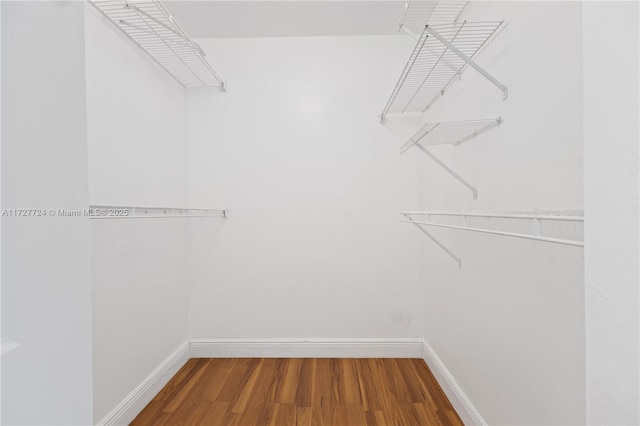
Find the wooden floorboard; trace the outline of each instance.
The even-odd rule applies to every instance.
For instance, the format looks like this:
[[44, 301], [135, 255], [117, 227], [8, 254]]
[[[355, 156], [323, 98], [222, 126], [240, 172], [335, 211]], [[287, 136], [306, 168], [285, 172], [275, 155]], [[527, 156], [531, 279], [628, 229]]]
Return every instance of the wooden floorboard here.
[[420, 359], [350, 359], [308, 358], [302, 359], [250, 358], [215, 358], [211, 359], [190, 359], [131, 424], [135, 426], [142, 425], [193, 426], [197, 425], [218, 426], [427, 426], [433, 425], [456, 426], [463, 424], [424, 361]]

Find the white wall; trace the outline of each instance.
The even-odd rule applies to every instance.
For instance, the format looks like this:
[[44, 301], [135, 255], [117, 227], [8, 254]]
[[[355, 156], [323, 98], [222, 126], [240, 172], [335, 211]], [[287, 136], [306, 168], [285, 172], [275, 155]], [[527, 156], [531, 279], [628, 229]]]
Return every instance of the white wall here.
[[188, 97], [189, 165], [189, 200], [191, 205], [229, 208], [231, 217], [223, 223], [207, 220], [192, 223], [190, 230], [192, 286], [189, 309], [189, 329], [191, 338], [372, 338], [417, 337], [423, 334], [417, 255], [418, 242], [413, 231], [399, 222], [398, 212], [418, 198], [414, 169], [398, 158], [396, 141], [377, 118], [413, 44], [407, 37], [393, 37], [289, 38], [206, 40], [200, 43], [229, 85], [228, 93], [193, 91]]
[[[91, 361], [91, 309], [89, 223], [86, 217], [3, 217], [2, 338], [20, 342], [20, 347], [2, 356], [2, 424], [90, 424], [92, 419]], [[81, 209], [88, 204], [84, 53], [84, 5], [77, 2], [3, 2], [2, 27], [2, 163], [2, 208]]]
[[[92, 204], [107, 204], [141, 206], [183, 206], [186, 200], [186, 176], [185, 169], [186, 139], [184, 89], [91, 6], [86, 6], [87, 113], [89, 144], [89, 199]], [[186, 222], [181, 219], [126, 219], [122, 220], [93, 220], [91, 224], [93, 311], [93, 327], [94, 421], [98, 422], [187, 339]]]
[[[427, 291], [424, 301], [426, 339], [488, 424], [582, 424], [585, 420], [583, 252], [581, 248], [461, 231], [431, 228], [432, 233], [462, 259], [462, 269], [430, 240], [416, 230], [423, 244], [422, 281]], [[471, 68], [421, 119], [432, 121], [503, 117], [504, 124], [458, 147], [435, 147], [432, 151], [479, 189], [476, 201], [468, 190], [415, 148], [402, 156], [407, 167], [421, 159], [421, 202], [403, 206], [407, 210], [474, 210], [479, 211], [582, 210], [582, 30], [581, 3], [575, 2], [471, 2], [463, 13], [463, 20], [505, 20], [507, 25], [478, 58], [478, 62], [509, 88], [509, 99], [503, 101], [499, 90]], [[492, 221], [497, 229], [529, 232], [530, 224]], [[553, 235], [579, 237], [582, 230], [568, 226], [556, 226]], [[389, 118], [389, 126], [394, 129], [400, 121]]]
[[639, 109], [639, 8], [637, 2], [589, 2], [584, 5], [583, 23], [584, 65], [585, 204], [585, 228], [586, 248], [585, 257], [587, 396], [587, 423], [592, 424], [606, 424], [627, 425], [640, 423], [639, 318], [639, 213]]
[[[1, 93], [2, 79], [1, 75], [2, 63], [2, 5], [0, 2], [0, 95]], [[2, 244], [0, 243], [0, 308], [2, 305], [2, 300], [1, 296], [2, 290], [2, 257], [1, 252]], [[0, 380], [0, 422], [2, 418], [2, 394], [1, 377]], [[2, 109], [1, 100], [0, 103], [0, 148], [2, 144], [1, 122], [2, 112], [1, 114]], [[0, 350], [2, 350], [2, 339], [1, 341], [2, 333], [2, 316], [0, 313]], [[1, 148], [0, 151], [0, 189], [1, 187], [1, 175], [2, 177], [1, 168]], [[2, 222], [0, 219], [0, 242], [2, 241]], [[2, 360], [0, 354], [0, 376], [2, 369]], [[2, 208], [2, 198], [0, 195], [0, 211]]]

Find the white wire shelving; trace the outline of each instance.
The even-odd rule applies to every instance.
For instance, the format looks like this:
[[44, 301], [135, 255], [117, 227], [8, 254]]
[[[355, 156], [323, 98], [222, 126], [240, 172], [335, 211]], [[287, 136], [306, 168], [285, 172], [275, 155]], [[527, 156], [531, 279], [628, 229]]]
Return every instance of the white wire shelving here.
[[[533, 212], [499, 213], [466, 212], [454, 211], [407, 211], [400, 214], [404, 217], [401, 222], [411, 223], [427, 236], [444, 251], [461, 267], [461, 259], [435, 237], [425, 227], [433, 227], [444, 228], [518, 238], [577, 247], [584, 247], [584, 243], [581, 239], [558, 238], [545, 234], [545, 223], [558, 222], [569, 222], [584, 223], [583, 213], [543, 213]], [[528, 231], [520, 231], [516, 232], [500, 230], [491, 225], [490, 221], [496, 219], [503, 219], [518, 221], [526, 221], [531, 222]], [[454, 224], [438, 222], [433, 219], [438, 217], [458, 218], [459, 222]], [[484, 226], [479, 223], [472, 226], [468, 225], [469, 219], [485, 219]], [[419, 216], [421, 220], [416, 220], [414, 216]]]
[[477, 198], [477, 189], [452, 169], [433, 154], [426, 146], [441, 145], [450, 145], [457, 146], [472, 139], [496, 126], [502, 124], [502, 119], [499, 117], [495, 119], [440, 122], [433, 122], [427, 123], [400, 148], [400, 154], [404, 153], [412, 147], [416, 147], [432, 159], [437, 164], [455, 178], [472, 192], [474, 199]]
[[228, 211], [224, 209], [181, 208], [171, 207], [148, 207], [101, 205], [89, 205], [89, 219], [127, 219], [150, 218], [191, 218], [195, 217], [204, 218], [208, 217], [219, 218], [228, 218]]
[[399, 23], [399, 29], [404, 31], [418, 39], [416, 34], [420, 34], [424, 28], [425, 24], [447, 24], [457, 22], [463, 10], [468, 2], [468, 0], [407, 0]]
[[219, 86], [221, 90], [225, 90], [224, 83], [205, 58], [205, 52], [184, 31], [177, 21], [159, 0], [89, 0], [92, 5], [121, 30], [177, 81], [183, 86], [188, 87]]
[[502, 91], [504, 100], [508, 95], [508, 89], [474, 61], [476, 56], [503, 24], [503, 21], [494, 21], [472, 22], [465, 21], [458, 23], [426, 25], [385, 106], [381, 116], [382, 122], [391, 113], [424, 112], [443, 94], [469, 65]]

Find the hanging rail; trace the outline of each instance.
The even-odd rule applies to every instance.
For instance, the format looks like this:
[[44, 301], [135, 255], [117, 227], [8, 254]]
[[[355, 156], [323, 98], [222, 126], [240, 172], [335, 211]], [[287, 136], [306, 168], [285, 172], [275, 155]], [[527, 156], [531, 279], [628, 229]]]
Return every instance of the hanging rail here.
[[[488, 213], [466, 212], [436, 211], [409, 211], [400, 213], [406, 218], [400, 221], [412, 224], [417, 227], [423, 232], [451, 257], [461, 266], [460, 258], [455, 255], [443, 244], [427, 231], [422, 226], [428, 226], [445, 228], [475, 232], [526, 239], [578, 247], [584, 247], [584, 241], [547, 237], [543, 235], [542, 226], [542, 221], [554, 221], [583, 222], [585, 218], [581, 215], [555, 214], [519, 213]], [[498, 218], [509, 219], [532, 220], [533, 230], [531, 234], [517, 233], [467, 226], [467, 217]], [[462, 218], [462, 225], [454, 225], [432, 222], [431, 216], [453, 216]], [[426, 216], [426, 220], [414, 220], [413, 216]]]
[[430, 157], [433, 161], [450, 174], [472, 192], [474, 199], [477, 199], [477, 189], [439, 159], [424, 146], [427, 145], [443, 145], [447, 144], [457, 146], [502, 123], [502, 119], [499, 117], [496, 119], [442, 122], [437, 122], [427, 123], [399, 149], [401, 154], [412, 147], [416, 147]]
[[508, 95], [508, 89], [473, 60], [482, 47], [487, 43], [501, 26], [504, 21], [476, 22], [469, 22], [465, 21], [459, 24], [426, 25], [416, 44], [414, 49], [380, 117], [383, 122], [388, 113], [422, 112], [426, 111], [436, 99], [443, 95], [456, 78], [469, 66], [473, 68], [495, 85], [502, 91], [504, 100]]
[[173, 207], [146, 207], [99, 205], [91, 205], [89, 208], [89, 219], [126, 219], [149, 218], [181, 218], [204, 217], [211, 217], [228, 218], [228, 211], [224, 209], [179, 208]]
[[217, 86], [224, 91], [226, 86], [205, 58], [205, 54], [198, 44], [188, 37], [180, 25], [159, 0], [88, 0], [91, 4], [131, 39], [178, 82], [185, 87]]

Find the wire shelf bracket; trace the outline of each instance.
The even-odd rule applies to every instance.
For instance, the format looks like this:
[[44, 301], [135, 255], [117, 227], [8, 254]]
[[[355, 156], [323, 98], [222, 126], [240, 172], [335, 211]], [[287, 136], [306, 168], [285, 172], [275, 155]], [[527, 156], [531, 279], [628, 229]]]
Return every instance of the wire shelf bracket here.
[[438, 158], [425, 147], [419, 143], [416, 143], [414, 146], [419, 149], [423, 152], [428, 156], [437, 164], [451, 175], [468, 189], [470, 190], [475, 200], [478, 196], [478, 192], [476, 188], [468, 182], [452, 169]]
[[[577, 247], [584, 247], [584, 242], [578, 240], [555, 238], [544, 236], [542, 232], [542, 222], [547, 221], [584, 222], [583, 214], [547, 214], [520, 212], [521, 213], [490, 213], [445, 211], [409, 211], [400, 213], [405, 217], [400, 222], [410, 223], [417, 227], [433, 240], [436, 244], [458, 263], [461, 268], [461, 260], [456, 256], [444, 245], [424, 229], [424, 226], [438, 227], [459, 230], [525, 239]], [[532, 221], [532, 232], [528, 234], [502, 231], [477, 227], [471, 227], [467, 226], [467, 218], [471, 217], [494, 218], [528, 220]], [[462, 225], [455, 225], [433, 222], [432, 216], [439, 216], [458, 217], [462, 218]], [[426, 216], [426, 220], [415, 220], [413, 216]]]
[[438, 24], [427, 24], [421, 34], [380, 116], [382, 122], [391, 113], [424, 112], [441, 96], [445, 93], [453, 82], [460, 77], [462, 72], [468, 67], [472, 68], [501, 90], [504, 99], [508, 98], [508, 88], [475, 62], [475, 57], [493, 37], [505, 21], [472, 22], [464, 21], [460, 23]]
[[457, 55], [469, 66], [473, 68], [502, 91], [503, 98], [505, 101], [508, 97], [508, 88], [496, 79], [464, 53], [453, 44], [441, 35], [431, 26], [427, 25], [425, 28], [430, 34], [436, 38], [449, 49]]
[[502, 119], [499, 117], [495, 119], [443, 122], [437, 122], [427, 123], [400, 148], [401, 155], [412, 147], [416, 147], [430, 157], [433, 161], [450, 174], [472, 192], [474, 199], [477, 199], [477, 189], [428, 150], [424, 145], [452, 145], [457, 146], [477, 136], [502, 123]]
[[459, 269], [461, 269], [462, 265], [461, 259], [457, 256], [449, 249], [429, 232], [420, 223], [412, 221], [412, 218], [407, 214], [403, 213], [407, 219], [405, 222], [411, 223], [429, 238], [455, 261]]
[[161, 67], [179, 83], [185, 87], [203, 87], [208, 86], [219, 87], [221, 91], [226, 91], [225, 84], [205, 58], [205, 54], [201, 47], [188, 36], [176, 20], [159, 0], [88, 0], [100, 13], [108, 19], [144, 51]]
[[197, 217], [204, 218], [209, 217], [226, 219], [228, 216], [228, 210], [224, 209], [180, 208], [174, 207], [150, 207], [128, 206], [100, 205], [90, 205], [88, 215], [90, 219], [128, 219], [151, 218], [192, 218]]

